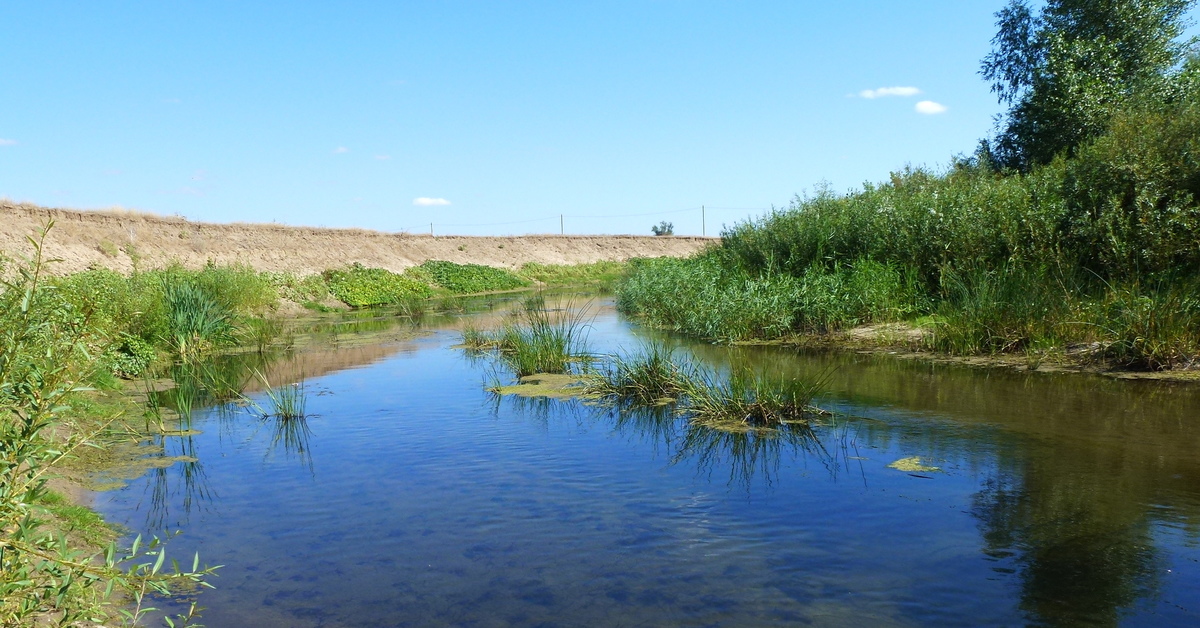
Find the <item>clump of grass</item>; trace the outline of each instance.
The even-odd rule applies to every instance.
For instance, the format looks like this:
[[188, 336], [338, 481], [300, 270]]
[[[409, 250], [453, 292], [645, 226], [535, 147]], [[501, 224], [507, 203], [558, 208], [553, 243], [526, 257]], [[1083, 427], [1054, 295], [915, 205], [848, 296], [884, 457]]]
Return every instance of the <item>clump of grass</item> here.
[[163, 297], [167, 312], [166, 332], [162, 341], [180, 359], [191, 359], [222, 346], [230, 345], [234, 342], [232, 314], [226, 306], [212, 298], [197, 285], [189, 281], [164, 281], [162, 288]]
[[599, 368], [594, 379], [589, 380], [586, 389], [587, 393], [615, 399], [623, 403], [644, 404], [655, 404], [676, 399], [688, 390], [688, 375], [696, 371], [695, 365], [678, 357], [672, 349], [662, 342], [650, 342], [633, 354], [615, 355]]
[[1191, 285], [1162, 283], [1148, 287], [1137, 283], [1112, 287], [1097, 307], [1102, 313], [1097, 317], [1102, 323], [1107, 340], [1103, 355], [1118, 365], [1134, 369], [1157, 370], [1191, 366], [1200, 360], [1200, 291], [1192, 280]]
[[499, 342], [493, 335], [470, 324], [466, 324], [461, 332], [461, 347], [470, 350], [479, 351], [498, 348]]
[[650, 342], [632, 354], [612, 356], [586, 384], [585, 393], [607, 398], [621, 404], [640, 406], [654, 406], [675, 401], [677, 413], [688, 416], [695, 425], [724, 429], [760, 429], [807, 423], [811, 416], [824, 412], [811, 405], [813, 400], [825, 387], [830, 373], [811, 379], [792, 378], [737, 368], [726, 376], [689, 359], [681, 358], [662, 342]]
[[526, 310], [518, 323], [506, 326], [499, 335], [500, 360], [513, 371], [518, 378], [538, 373], [555, 374], [568, 373], [587, 356], [586, 337], [588, 328], [581, 318], [568, 309], [564, 312], [552, 313], [541, 310]]
[[581, 316], [569, 307], [560, 312], [549, 312], [543, 309], [523, 309], [517, 312], [517, 319], [496, 332], [486, 332], [471, 326], [464, 328], [462, 335], [462, 344], [465, 349], [476, 350], [495, 349], [499, 361], [519, 378], [535, 374], [563, 374], [575, 371], [577, 365], [588, 360], [587, 337], [588, 326]]
[[280, 386], [272, 386], [261, 372], [257, 372], [257, 376], [264, 385], [265, 389], [264, 393], [270, 404], [270, 411], [263, 411], [264, 416], [273, 417], [283, 420], [303, 419], [307, 417], [306, 409], [307, 399], [307, 393], [303, 380]]
[[705, 368], [694, 371], [685, 381], [685, 402], [681, 410], [690, 415], [693, 422], [717, 428], [734, 429], [771, 428], [793, 423], [806, 423], [811, 416], [823, 412], [811, 405], [814, 398], [822, 391], [828, 376], [810, 380], [765, 374], [744, 369], [735, 369], [727, 378]]

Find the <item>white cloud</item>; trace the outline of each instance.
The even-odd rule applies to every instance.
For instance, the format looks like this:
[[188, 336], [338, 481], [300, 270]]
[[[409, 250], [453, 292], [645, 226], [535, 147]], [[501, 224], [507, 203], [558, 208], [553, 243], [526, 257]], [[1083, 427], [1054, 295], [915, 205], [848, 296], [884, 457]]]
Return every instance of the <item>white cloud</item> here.
[[948, 108], [942, 104], [928, 100], [917, 102], [914, 109], [919, 113], [930, 115], [940, 114], [946, 112]]
[[350, 152], [350, 151], [347, 147], [343, 146], [340, 146], [331, 151], [335, 154], [342, 154]]
[[0, 138], [0, 146], [9, 146], [16, 145], [18, 144], [17, 140]]
[[413, 205], [420, 206], [447, 206], [452, 204], [447, 199], [441, 198], [420, 197], [413, 200]]
[[883, 97], [894, 96], [905, 97], [914, 96], [921, 93], [920, 89], [910, 86], [895, 86], [893, 87], [883, 87], [872, 90], [871, 89], [860, 91], [857, 95], [863, 98], [872, 99]]
[[392, 156], [384, 154], [379, 154], [381, 155], [376, 155], [373, 157], [377, 160], [390, 160]]

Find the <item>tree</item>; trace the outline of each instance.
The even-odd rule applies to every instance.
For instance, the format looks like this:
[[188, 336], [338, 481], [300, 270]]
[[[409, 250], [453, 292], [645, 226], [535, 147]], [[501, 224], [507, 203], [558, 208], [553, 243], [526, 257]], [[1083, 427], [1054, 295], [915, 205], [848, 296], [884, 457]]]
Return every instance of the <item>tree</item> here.
[[1011, 106], [996, 138], [983, 149], [996, 165], [1023, 171], [1049, 161], [1062, 152], [1070, 153], [1083, 142], [1101, 135], [1114, 112], [1134, 99], [1169, 99], [1178, 82], [1185, 79], [1184, 63], [1194, 46], [1194, 40], [1178, 40], [1186, 25], [1185, 14], [1196, 0], [1048, 0], [1036, 15], [1026, 0], [1013, 0], [997, 14], [998, 34], [992, 39], [993, 51], [982, 60], [981, 73], [1003, 104]]
[[651, 227], [652, 233], [656, 236], [669, 236], [673, 235], [673, 223], [665, 221], [661, 221], [659, 224]]

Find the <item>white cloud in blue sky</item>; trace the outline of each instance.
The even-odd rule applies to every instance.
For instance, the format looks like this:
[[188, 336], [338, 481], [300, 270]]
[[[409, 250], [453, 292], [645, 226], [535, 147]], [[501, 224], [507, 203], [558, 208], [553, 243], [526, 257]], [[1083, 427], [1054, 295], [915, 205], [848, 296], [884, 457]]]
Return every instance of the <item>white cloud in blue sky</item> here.
[[443, 198], [419, 197], [413, 200], [413, 205], [420, 206], [446, 206], [451, 205], [451, 202]]
[[18, 144], [17, 140], [0, 138], [0, 146], [10, 146]]
[[931, 100], [924, 100], [917, 103], [916, 102], [915, 109], [918, 113], [929, 115], [934, 115], [946, 112], [948, 108], [946, 106]]
[[343, 146], [340, 146], [331, 151], [335, 154], [342, 154], [350, 152], [350, 151], [347, 147]]
[[899, 97], [907, 97], [914, 96], [922, 92], [919, 88], [911, 86], [894, 86], [892, 87], [883, 87], [876, 89], [869, 89], [860, 91], [857, 96], [868, 99], [873, 99], [892, 96]]

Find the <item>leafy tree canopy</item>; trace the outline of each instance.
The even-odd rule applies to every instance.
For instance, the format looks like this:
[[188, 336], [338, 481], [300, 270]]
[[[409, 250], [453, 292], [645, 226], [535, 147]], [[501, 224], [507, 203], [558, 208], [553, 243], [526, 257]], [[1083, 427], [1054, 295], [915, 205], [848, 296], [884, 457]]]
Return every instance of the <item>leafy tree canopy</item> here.
[[1102, 135], [1114, 111], [1134, 100], [1171, 101], [1196, 80], [1198, 64], [1187, 62], [1195, 47], [1195, 40], [1180, 41], [1186, 22], [1186, 13], [1196, 0], [1049, 0], [1036, 12], [1026, 0], [1013, 0], [997, 14], [998, 33], [992, 41], [994, 50], [983, 59], [981, 73], [1001, 102], [1011, 106], [996, 138], [985, 150], [998, 166], [1023, 170], [1050, 161], [1057, 153], [1070, 152], [1084, 141]]

